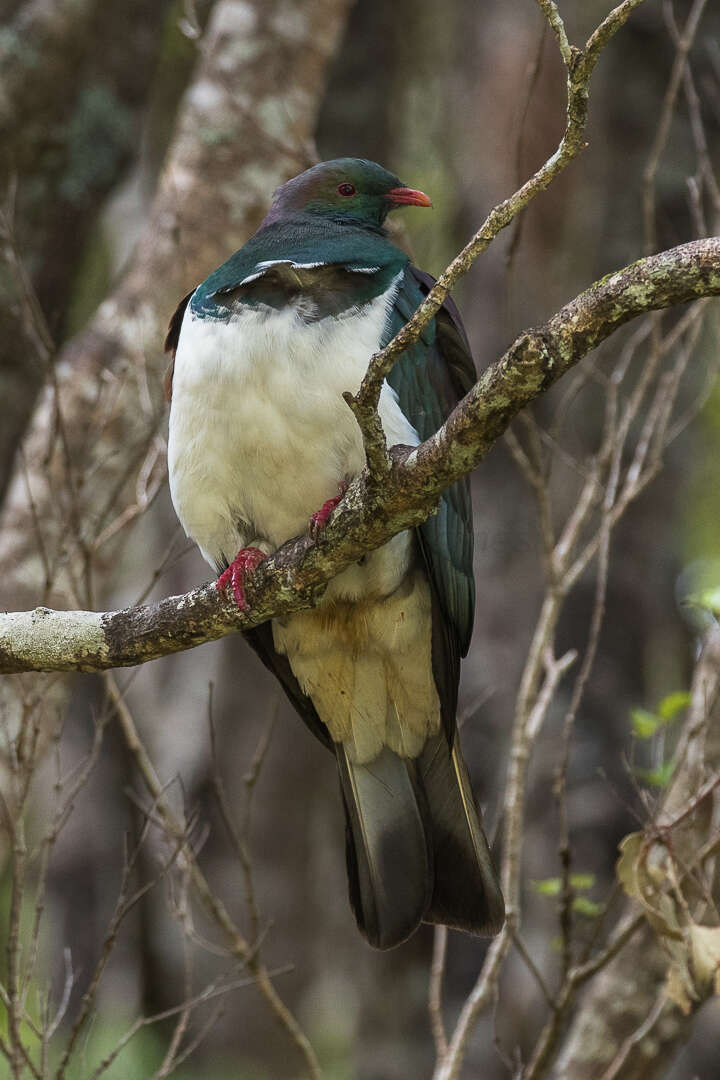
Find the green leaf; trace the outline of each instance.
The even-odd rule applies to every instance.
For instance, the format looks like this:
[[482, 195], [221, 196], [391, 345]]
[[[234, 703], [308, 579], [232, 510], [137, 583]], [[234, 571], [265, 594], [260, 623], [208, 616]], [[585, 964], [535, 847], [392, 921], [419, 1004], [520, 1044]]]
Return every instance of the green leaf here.
[[605, 904], [595, 902], [586, 897], [576, 897], [573, 902], [572, 911], [589, 918], [597, 918], [604, 910]]
[[[559, 877], [547, 878], [549, 879], [535, 880], [531, 880], [532, 887], [537, 894], [552, 897], [556, 897], [561, 894], [562, 886], [562, 882]], [[578, 890], [583, 891], [592, 888], [595, 883], [595, 875], [590, 873], [577, 873], [570, 875], [570, 885], [573, 890]]]
[[631, 711], [631, 719], [633, 734], [637, 737], [643, 739], [648, 739], [653, 736], [662, 722], [660, 717], [642, 708], [636, 708]]
[[556, 877], [542, 880], [531, 880], [531, 887], [540, 895], [557, 897], [560, 893], [561, 885], [561, 879]]
[[633, 734], [639, 739], [650, 739], [660, 727], [672, 721], [690, 703], [690, 694], [685, 691], [678, 691], [664, 697], [660, 702], [655, 713], [642, 708], [631, 709], [631, 721]]
[[594, 874], [590, 873], [577, 873], [570, 876], [570, 884], [573, 889], [582, 891], [591, 889], [594, 885], [596, 879]]
[[678, 691], [668, 695], [662, 699], [657, 708], [658, 714], [664, 722], [670, 722], [683, 710], [690, 704], [691, 696], [689, 692], [685, 691]]
[[636, 768], [633, 773], [642, 781], [654, 787], [661, 788], [665, 788], [672, 777], [673, 771], [673, 762], [669, 761], [658, 768], [654, 769], [642, 769]]

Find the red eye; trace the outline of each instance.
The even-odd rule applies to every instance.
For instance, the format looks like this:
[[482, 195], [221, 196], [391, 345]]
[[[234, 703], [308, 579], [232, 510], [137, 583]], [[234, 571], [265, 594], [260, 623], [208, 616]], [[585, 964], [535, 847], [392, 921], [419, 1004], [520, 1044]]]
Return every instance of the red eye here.
[[339, 185], [337, 189], [338, 193], [342, 196], [348, 197], [353, 196], [356, 192], [354, 185], [348, 182], [344, 182]]

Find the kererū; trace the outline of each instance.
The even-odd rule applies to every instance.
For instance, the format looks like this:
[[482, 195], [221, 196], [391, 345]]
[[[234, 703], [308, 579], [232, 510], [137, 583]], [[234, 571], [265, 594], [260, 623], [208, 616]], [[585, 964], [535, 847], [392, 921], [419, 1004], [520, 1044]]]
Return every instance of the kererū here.
[[[434, 282], [390, 241], [382, 226], [388, 211], [402, 205], [431, 206], [430, 199], [374, 162], [347, 157], [318, 164], [280, 186], [257, 233], [181, 302], [170, 324], [166, 347], [174, 356], [165, 381], [171, 404], [168, 447], [170, 491], [180, 523], [243, 606], [243, 579], [262, 558], [314, 524], [320, 528], [365, 462], [361, 434], [342, 392], [357, 391], [371, 355], [387, 343], [414, 312]], [[346, 845], [350, 900], [359, 926], [372, 946], [389, 949], [408, 938], [423, 920], [491, 936], [503, 925], [504, 904], [459, 747], [455, 724], [460, 658], [467, 653], [473, 622], [472, 523], [469, 484], [462, 480], [444, 493], [438, 513], [416, 529], [403, 532], [332, 579], [318, 607], [273, 620], [244, 634], [314, 734], [336, 754], [346, 819]], [[416, 445], [434, 432], [476, 379], [469, 346], [455, 305], [448, 299], [418, 340], [401, 355], [383, 386], [378, 409], [389, 444]]]

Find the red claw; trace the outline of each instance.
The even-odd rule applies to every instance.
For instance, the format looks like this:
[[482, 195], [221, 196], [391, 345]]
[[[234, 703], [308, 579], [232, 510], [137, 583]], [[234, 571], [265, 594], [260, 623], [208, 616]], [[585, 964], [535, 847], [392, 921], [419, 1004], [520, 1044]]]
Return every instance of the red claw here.
[[267, 557], [265, 553], [259, 549], [250, 547], [241, 549], [226, 570], [218, 577], [216, 585], [217, 589], [224, 589], [231, 584], [234, 597], [238, 606], [241, 611], [248, 611], [248, 605], [245, 598], [244, 587], [245, 576], [254, 571], [258, 564]]
[[316, 536], [324, 529], [332, 513], [344, 496], [348, 487], [348, 482], [342, 482], [339, 487], [339, 491], [338, 495], [326, 501], [319, 510], [314, 513], [310, 519], [309, 528], [311, 535]]

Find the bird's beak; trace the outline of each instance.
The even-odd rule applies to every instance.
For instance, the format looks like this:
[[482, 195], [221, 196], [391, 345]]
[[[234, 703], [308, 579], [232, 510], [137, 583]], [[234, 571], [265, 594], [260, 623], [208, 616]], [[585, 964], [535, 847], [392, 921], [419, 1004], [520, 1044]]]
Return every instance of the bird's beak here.
[[399, 187], [388, 191], [386, 197], [395, 205], [414, 205], [424, 207], [432, 207], [432, 202], [429, 196], [421, 191], [404, 187]]

